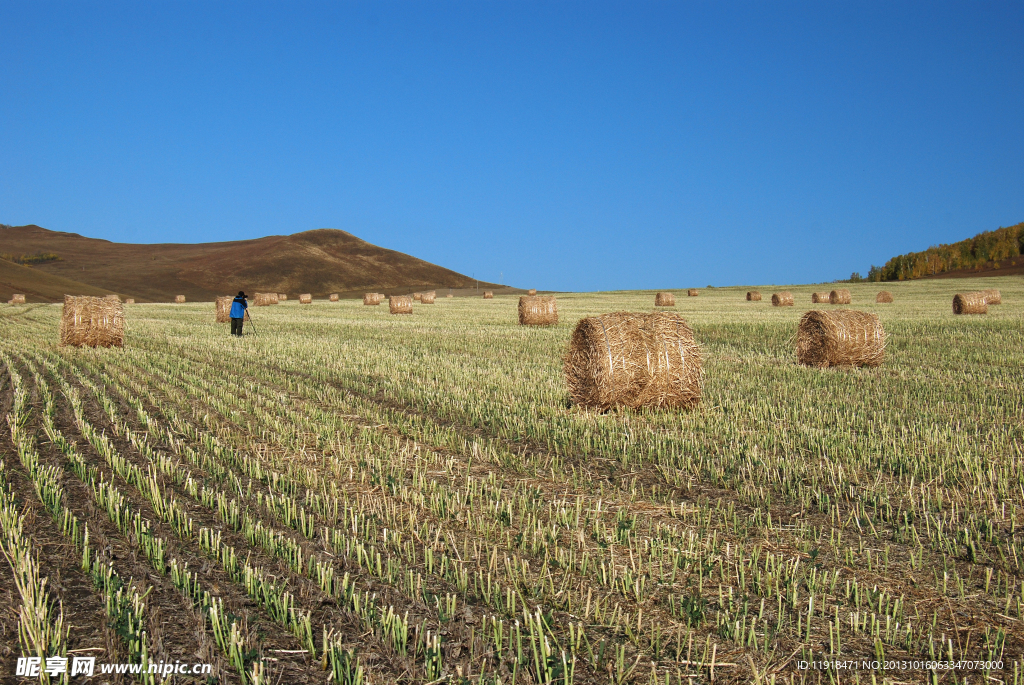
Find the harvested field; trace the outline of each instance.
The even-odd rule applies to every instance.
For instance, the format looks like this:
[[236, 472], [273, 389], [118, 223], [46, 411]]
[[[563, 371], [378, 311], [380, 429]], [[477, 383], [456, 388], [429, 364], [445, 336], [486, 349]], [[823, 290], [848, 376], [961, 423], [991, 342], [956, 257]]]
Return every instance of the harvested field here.
[[[850, 284], [853, 300], [883, 323], [888, 342], [880, 367], [818, 369], [802, 366], [794, 354], [794, 335], [804, 310], [749, 306], [745, 288], [709, 288], [684, 316], [700, 349], [703, 383], [696, 407], [590, 409], [571, 403], [562, 360], [579, 320], [651, 309], [651, 291], [558, 295], [559, 325], [522, 329], [504, 304], [464, 296], [409, 317], [385, 316], [354, 301], [315, 310], [270, 306], [255, 314], [259, 335], [233, 339], [209, 324], [209, 302], [146, 304], [129, 309], [123, 349], [59, 346], [60, 305], [11, 308], [0, 319], [0, 431], [5, 456], [0, 474], [0, 539], [16, 545], [46, 579], [46, 633], [71, 654], [95, 654], [99, 665], [119, 661], [209, 662], [219, 683], [237, 685], [255, 667], [276, 684], [456, 682], [460, 670], [473, 683], [539, 683], [552, 663], [530, 645], [559, 645], [578, 685], [710, 683], [712, 657], [715, 683], [856, 683], [856, 673], [799, 670], [798, 661], [832, 659], [927, 661], [933, 652], [960, 662], [936, 675], [939, 682], [1014, 682], [1024, 654], [1024, 537], [1024, 469], [1020, 463], [1024, 332], [1020, 310], [1024, 281], [1008, 279], [902, 281], [898, 306], [874, 303], [878, 284]], [[5, 605], [0, 682], [30, 682], [15, 676], [21, 596], [7, 561], [0, 564], [0, 593]], [[1006, 300], [983, 317], [956, 316], [949, 306], [956, 287], [978, 292], [997, 286]], [[859, 673], [861, 683], [931, 683], [930, 670]], [[656, 371], [667, 345], [637, 366]], [[805, 304], [815, 286], [787, 286]], [[73, 629], [62, 638], [53, 629], [59, 618]]]

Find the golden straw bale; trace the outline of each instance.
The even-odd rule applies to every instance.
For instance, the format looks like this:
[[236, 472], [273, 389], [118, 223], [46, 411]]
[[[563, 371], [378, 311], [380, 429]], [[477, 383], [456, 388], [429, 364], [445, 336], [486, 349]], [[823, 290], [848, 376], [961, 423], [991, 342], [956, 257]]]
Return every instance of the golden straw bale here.
[[379, 305], [382, 299], [381, 295], [378, 293], [365, 293], [363, 299], [363, 305]]
[[305, 305], [312, 304], [313, 299], [311, 294], [307, 293], [299, 294], [299, 303]]
[[748, 291], [746, 294], [746, 301], [761, 301], [762, 297], [759, 291]]
[[272, 304], [277, 304], [278, 297], [276, 293], [255, 292], [254, 294], [253, 303], [254, 306], [269, 306]]
[[12, 294], [12, 298], [9, 302], [9, 304], [26, 304], [25, 294]]
[[697, 289], [688, 289], [687, 294], [690, 297], [697, 297], [699, 294], [699, 290]]
[[533, 296], [537, 294], [537, 290], [535, 289], [529, 289], [527, 294], [531, 296]]
[[493, 299], [493, 292], [491, 291], [485, 291], [483, 294], [483, 299]]
[[103, 298], [88, 296], [75, 296], [65, 295], [59, 330], [60, 345], [100, 347], [123, 346], [124, 332], [124, 316], [121, 302]]
[[829, 293], [829, 298], [828, 302], [831, 304], [850, 304], [852, 300], [850, 291], [846, 289], [839, 289], [833, 290]]
[[176, 295], [175, 298], [175, 303], [185, 303], [187, 298], [183, 295]]
[[986, 304], [991, 305], [1001, 305], [1001, 292], [997, 289], [986, 289], [982, 291], [985, 294]]
[[126, 298], [124, 302], [124, 304], [134, 304], [135, 302], [134, 298]]
[[894, 302], [892, 294], [888, 291], [880, 291], [876, 296], [876, 303], [890, 303]]
[[417, 302], [421, 301], [422, 293], [418, 292], [414, 292], [412, 296], [414, 301], [418, 301]]
[[428, 291], [420, 294], [420, 302], [424, 304], [434, 304], [436, 297], [436, 291]]
[[793, 295], [788, 291], [781, 291], [783, 292], [773, 293], [771, 300], [773, 306], [777, 307], [788, 306], [793, 306], [794, 302]]
[[445, 296], [448, 298], [453, 298], [453, 294], [451, 293], [449, 293]]
[[816, 292], [812, 294], [812, 303], [820, 304], [831, 303], [831, 298], [830, 293], [826, 292]]
[[390, 314], [413, 314], [413, 309], [412, 305], [413, 301], [411, 296], [400, 296], [394, 295], [390, 297], [389, 304]]
[[339, 295], [336, 293], [331, 293], [329, 296], [329, 301], [332, 302], [338, 302], [339, 300]]
[[684, 319], [676, 313], [658, 312], [647, 314], [620, 312], [581, 319], [573, 332], [564, 360], [564, 372], [572, 402], [580, 406], [607, 409], [615, 406], [640, 407], [694, 407], [701, 399], [703, 377], [701, 355], [691, 329]]
[[518, 313], [520, 325], [553, 325], [558, 323], [558, 316], [556, 300], [555, 296], [521, 296], [519, 300]]
[[676, 303], [675, 302], [674, 294], [670, 292], [660, 292], [656, 294], [655, 303], [655, 307], [674, 307]]
[[879, 366], [884, 359], [885, 333], [877, 315], [853, 310], [813, 310], [805, 313], [798, 324], [797, 351], [798, 361], [802, 364], [819, 367], [840, 366]]
[[216, 323], [226, 323], [230, 322], [230, 312], [234, 298], [230, 296], [218, 296], [216, 299]]
[[986, 295], [983, 291], [975, 291], [977, 292], [960, 293], [956, 294], [953, 299], [953, 311], [955, 315], [968, 314], [987, 314], [988, 306]]
[[286, 293], [278, 293], [278, 298], [279, 302], [287, 301], [288, 297]]

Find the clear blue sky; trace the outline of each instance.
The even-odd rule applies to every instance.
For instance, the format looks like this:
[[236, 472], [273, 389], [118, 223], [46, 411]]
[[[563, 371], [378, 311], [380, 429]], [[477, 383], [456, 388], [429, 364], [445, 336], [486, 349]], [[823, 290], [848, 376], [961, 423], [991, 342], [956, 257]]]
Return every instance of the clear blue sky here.
[[1024, 220], [1024, 3], [850, 2], [381, 2], [316, 4], [300, 2], [0, 2], [0, 223], [29, 224], [128, 242], [187, 242], [241, 239], [331, 226], [486, 280], [544, 289], [583, 290], [809, 282], [842, 278], [899, 254]]

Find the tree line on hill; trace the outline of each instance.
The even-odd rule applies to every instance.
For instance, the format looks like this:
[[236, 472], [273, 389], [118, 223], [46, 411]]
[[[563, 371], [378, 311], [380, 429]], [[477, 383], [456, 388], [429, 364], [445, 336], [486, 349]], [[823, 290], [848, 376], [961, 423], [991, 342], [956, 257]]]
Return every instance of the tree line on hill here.
[[908, 280], [964, 269], [979, 269], [991, 263], [993, 268], [998, 268], [998, 262], [1024, 254], [1024, 222], [1014, 225], [980, 233], [972, 238], [954, 243], [930, 247], [922, 252], [912, 252], [891, 258], [881, 267], [872, 265], [866, 279], [854, 274], [851, 280], [866, 280], [874, 282]]

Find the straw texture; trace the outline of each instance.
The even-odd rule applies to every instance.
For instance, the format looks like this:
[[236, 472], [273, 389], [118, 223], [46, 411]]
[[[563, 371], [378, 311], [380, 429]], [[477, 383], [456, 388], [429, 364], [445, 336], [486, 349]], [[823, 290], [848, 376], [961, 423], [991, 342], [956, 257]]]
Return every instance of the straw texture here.
[[493, 292], [491, 291], [485, 291], [483, 294], [483, 299], [493, 299]]
[[773, 293], [771, 300], [773, 306], [779, 307], [784, 306], [794, 306], [794, 301], [792, 293], [788, 291], [781, 291], [783, 292]]
[[63, 309], [59, 329], [59, 340], [61, 345], [100, 347], [123, 346], [124, 330], [123, 305], [118, 301], [97, 297], [65, 295]]
[[312, 304], [313, 299], [311, 294], [307, 293], [299, 294], [299, 303], [305, 305]]
[[185, 303], [187, 298], [183, 295], [176, 295], [175, 298], [175, 303]]
[[520, 325], [553, 325], [558, 323], [558, 316], [556, 300], [555, 296], [521, 296], [519, 300], [518, 313]]
[[746, 301], [761, 301], [762, 297], [759, 291], [748, 291], [746, 294]]
[[850, 304], [852, 301], [852, 297], [850, 291], [846, 289], [840, 289], [836, 290], [832, 290], [829, 295], [829, 303], [834, 304]]
[[674, 307], [676, 303], [675, 302], [674, 294], [670, 292], [660, 292], [656, 294], [655, 301], [655, 307]]
[[826, 292], [816, 292], [812, 294], [812, 303], [819, 304], [826, 304], [831, 302], [831, 298], [830, 293]]
[[572, 402], [579, 406], [606, 409], [617, 406], [636, 407], [693, 407], [701, 400], [703, 375], [700, 351], [687, 322], [677, 313], [659, 312], [648, 314], [621, 312], [586, 318], [579, 321], [570, 340], [564, 360], [564, 372]]
[[1001, 292], [997, 289], [986, 289], [982, 291], [985, 295], [986, 304], [991, 305], [1001, 305]]
[[216, 323], [228, 323], [230, 320], [230, 310], [234, 299], [230, 296], [218, 296], [216, 299]]
[[880, 291], [876, 296], [876, 303], [890, 303], [894, 302], [892, 294], [888, 291]]
[[798, 361], [802, 364], [819, 367], [842, 366], [879, 366], [884, 358], [885, 332], [876, 314], [852, 310], [812, 310], [804, 314], [798, 326], [797, 347]]
[[966, 314], [987, 314], [988, 308], [987, 298], [985, 292], [981, 291], [974, 291], [976, 292], [960, 293], [956, 294], [953, 299], [953, 313], [957, 315]]
[[413, 314], [413, 309], [412, 305], [413, 299], [409, 296], [398, 296], [394, 295], [390, 297], [389, 304], [390, 314]]

